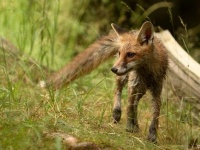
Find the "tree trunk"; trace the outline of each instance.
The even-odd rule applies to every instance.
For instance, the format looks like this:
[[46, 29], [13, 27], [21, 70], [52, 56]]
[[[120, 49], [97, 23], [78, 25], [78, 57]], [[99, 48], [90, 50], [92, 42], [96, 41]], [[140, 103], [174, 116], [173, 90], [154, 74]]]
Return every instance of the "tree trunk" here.
[[171, 90], [178, 96], [182, 98], [187, 101], [194, 103], [197, 108], [200, 109], [200, 65], [178, 44], [169, 32], [170, 31], [164, 31], [157, 34], [157, 35], [162, 41], [168, 52], [169, 58], [169, 67], [167, 81], [167, 87]]

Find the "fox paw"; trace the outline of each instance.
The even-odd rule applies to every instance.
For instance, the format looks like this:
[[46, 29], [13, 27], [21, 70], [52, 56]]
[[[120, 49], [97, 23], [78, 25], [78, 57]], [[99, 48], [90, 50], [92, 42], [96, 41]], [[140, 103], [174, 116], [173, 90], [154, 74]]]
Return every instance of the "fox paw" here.
[[112, 122], [117, 123], [120, 121], [121, 117], [121, 109], [114, 109], [113, 112], [113, 117], [114, 121]]
[[130, 124], [132, 125], [128, 124], [127, 123], [126, 130], [127, 132], [136, 133], [140, 132], [139, 131], [139, 126], [138, 125], [134, 125]]
[[148, 141], [153, 143], [156, 144], [157, 143], [156, 138], [156, 134], [149, 134], [147, 139]]
[[157, 129], [153, 123], [152, 124], [149, 129], [149, 134], [147, 140], [155, 144], [157, 143], [156, 138], [157, 140]]

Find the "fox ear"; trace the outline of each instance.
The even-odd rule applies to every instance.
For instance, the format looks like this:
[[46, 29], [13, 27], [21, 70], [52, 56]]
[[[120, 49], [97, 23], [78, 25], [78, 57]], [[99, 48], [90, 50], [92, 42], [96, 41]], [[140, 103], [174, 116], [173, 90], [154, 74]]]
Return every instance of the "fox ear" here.
[[120, 35], [126, 32], [127, 32], [127, 30], [123, 28], [122, 28], [117, 25], [113, 23], [112, 22], [111, 26], [117, 35], [118, 36], [120, 37]]
[[147, 21], [144, 23], [143, 24], [139, 31], [137, 38], [137, 40], [141, 45], [145, 43], [147, 44], [151, 44], [153, 41], [154, 35], [154, 31], [152, 23], [148, 21]]

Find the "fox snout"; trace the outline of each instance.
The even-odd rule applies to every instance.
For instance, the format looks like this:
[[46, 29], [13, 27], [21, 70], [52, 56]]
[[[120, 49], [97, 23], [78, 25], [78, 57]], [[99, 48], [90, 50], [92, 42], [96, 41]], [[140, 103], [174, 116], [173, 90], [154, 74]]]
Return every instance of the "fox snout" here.
[[131, 61], [133, 62], [130, 62], [126, 64], [123, 63], [119, 65], [115, 64], [111, 69], [111, 71], [117, 75], [119, 75], [120, 76], [125, 74], [132, 70], [137, 68], [139, 64], [139, 63], [135, 61]]
[[118, 69], [114, 67], [113, 68], [112, 66], [111, 71], [116, 74], [118, 71]]
[[129, 70], [128, 71], [126, 67], [121, 67], [113, 66], [111, 69], [112, 72], [119, 76], [126, 74]]

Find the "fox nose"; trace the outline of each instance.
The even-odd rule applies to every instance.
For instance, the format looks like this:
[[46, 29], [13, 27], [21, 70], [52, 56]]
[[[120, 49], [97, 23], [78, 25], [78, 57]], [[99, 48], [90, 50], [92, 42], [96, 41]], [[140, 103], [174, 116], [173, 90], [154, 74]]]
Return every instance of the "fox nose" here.
[[112, 67], [111, 70], [113, 73], [117, 73], [118, 69], [114, 67]]

